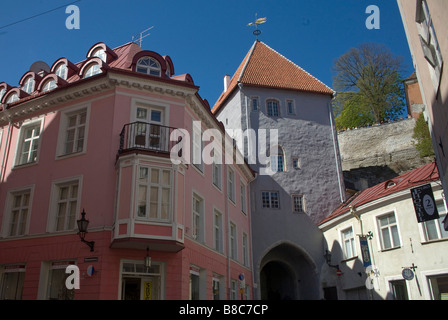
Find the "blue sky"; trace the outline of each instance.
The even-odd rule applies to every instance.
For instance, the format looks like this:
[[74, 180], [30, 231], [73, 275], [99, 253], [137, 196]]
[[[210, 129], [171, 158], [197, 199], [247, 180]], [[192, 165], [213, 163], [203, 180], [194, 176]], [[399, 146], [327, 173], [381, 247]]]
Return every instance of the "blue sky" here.
[[[149, 27], [153, 26], [148, 37], [143, 40], [143, 49], [155, 51], [172, 58], [176, 74], [189, 73], [200, 88], [199, 94], [213, 106], [223, 89], [223, 78], [225, 74], [233, 74], [254, 42], [253, 28], [246, 25], [255, 19], [255, 14], [267, 18], [267, 22], [259, 27], [262, 31], [259, 39], [328, 85], [332, 87], [332, 75], [331, 70], [334, 60], [351, 48], [365, 42], [383, 43], [395, 54], [403, 57], [409, 74], [413, 72], [412, 62], [396, 0], [189, 0], [171, 0], [167, 1], [137, 0], [116, 1], [112, 0], [82, 0], [75, 3], [80, 11], [80, 30], [68, 30], [64, 24], [69, 14], [65, 14], [65, 7], [40, 15], [45, 12], [70, 3], [75, 0], [19, 0], [3, 2], [0, 14], [0, 81], [15, 86], [34, 61], [42, 60], [51, 66], [56, 59], [64, 57], [75, 63], [85, 59], [88, 49], [94, 44], [101, 41], [114, 48], [132, 40], [132, 36]], [[380, 10], [380, 30], [368, 30], [364, 24], [368, 16], [365, 12], [368, 5], [377, 5]], [[36, 17], [10, 26], [5, 26], [36, 15]]]

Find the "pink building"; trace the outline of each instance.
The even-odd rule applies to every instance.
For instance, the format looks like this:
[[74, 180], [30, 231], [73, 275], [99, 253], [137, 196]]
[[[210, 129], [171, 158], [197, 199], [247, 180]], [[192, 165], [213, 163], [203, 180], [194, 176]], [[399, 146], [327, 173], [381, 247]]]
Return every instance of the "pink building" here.
[[[112, 49], [98, 42], [87, 53], [86, 60], [75, 64], [61, 57], [50, 67], [42, 62], [35, 63], [21, 78], [18, 87], [0, 83], [0, 224], [0, 299], [252, 299], [251, 243], [249, 185], [255, 175], [246, 164], [225, 164], [189, 161], [209, 143], [199, 138], [208, 128], [224, 135], [224, 128], [212, 114], [207, 101], [202, 99], [190, 75], [174, 75], [174, 66], [170, 57], [142, 49], [134, 42]], [[67, 265], [76, 265], [80, 272], [80, 288], [68, 290], [65, 282]], [[79, 240], [77, 222], [83, 210], [90, 221], [84, 243]], [[183, 151], [174, 153], [181, 161], [173, 161], [170, 152], [179, 140]], [[223, 144], [218, 144], [213, 157], [224, 159]], [[145, 265], [146, 256], [151, 257], [151, 264]], [[180, 138], [169, 138], [179, 132]]]

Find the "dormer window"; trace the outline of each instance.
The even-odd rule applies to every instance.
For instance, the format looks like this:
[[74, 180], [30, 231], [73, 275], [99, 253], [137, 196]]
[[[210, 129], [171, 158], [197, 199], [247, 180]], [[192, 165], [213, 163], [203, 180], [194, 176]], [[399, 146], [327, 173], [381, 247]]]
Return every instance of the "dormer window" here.
[[31, 94], [34, 90], [34, 81], [33, 77], [29, 76], [25, 81], [22, 88], [25, 93]]
[[95, 49], [91, 56], [93, 57], [97, 57], [101, 59], [104, 62], [106, 62], [106, 53], [104, 49], [102, 48], [97, 48], [99, 49]]
[[88, 66], [84, 74], [84, 78], [87, 78], [95, 75], [101, 73], [101, 70], [99, 64], [95, 63], [93, 63], [89, 66]]
[[0, 101], [1, 101], [3, 97], [6, 92], [6, 90], [7, 89], [4, 88], [0, 89]]
[[67, 80], [67, 74], [68, 72], [67, 67], [65, 63], [62, 63], [58, 65], [55, 71], [55, 74], [62, 79]]
[[161, 73], [161, 67], [159, 63], [153, 58], [148, 57], [144, 57], [139, 60], [138, 59], [136, 70], [137, 72], [160, 77]]
[[9, 104], [19, 100], [19, 97], [17, 93], [13, 93], [9, 95], [6, 100], [6, 103]]
[[49, 79], [51, 80], [46, 81], [44, 84], [42, 88], [42, 92], [45, 92], [56, 88], [57, 87], [56, 83], [54, 79]]

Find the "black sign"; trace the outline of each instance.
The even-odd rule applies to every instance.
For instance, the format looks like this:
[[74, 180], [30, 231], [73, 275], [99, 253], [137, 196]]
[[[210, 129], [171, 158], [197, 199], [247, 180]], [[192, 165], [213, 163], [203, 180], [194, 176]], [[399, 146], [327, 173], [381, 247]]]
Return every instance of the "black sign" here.
[[430, 183], [425, 185], [421, 186], [411, 189], [411, 193], [418, 222], [422, 222], [430, 220], [438, 219], [439, 215]]

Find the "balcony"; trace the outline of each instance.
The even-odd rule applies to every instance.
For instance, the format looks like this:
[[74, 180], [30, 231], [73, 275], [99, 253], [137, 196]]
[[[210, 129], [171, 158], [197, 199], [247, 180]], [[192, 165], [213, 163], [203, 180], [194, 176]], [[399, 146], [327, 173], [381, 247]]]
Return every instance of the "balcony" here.
[[[182, 203], [175, 195], [183, 193], [183, 174], [178, 172], [179, 168], [175, 168], [169, 158], [170, 158], [172, 148], [185, 137], [181, 134], [176, 141], [170, 141], [170, 137], [176, 128], [143, 122], [135, 122], [124, 125], [120, 135], [120, 146], [118, 152], [117, 166], [118, 180], [116, 199], [117, 206], [111, 242], [111, 248], [131, 249], [146, 249], [169, 252], [178, 252], [184, 248], [184, 228]], [[146, 156], [156, 156], [156, 158]]]
[[124, 126], [120, 134], [120, 145], [118, 153], [120, 155], [124, 153], [140, 152], [144, 152], [160, 154], [168, 157], [172, 148], [183, 139], [179, 137], [178, 141], [170, 141], [170, 135], [176, 128], [143, 122], [134, 122], [124, 125]]

